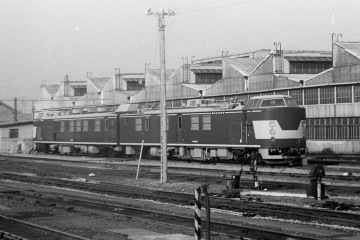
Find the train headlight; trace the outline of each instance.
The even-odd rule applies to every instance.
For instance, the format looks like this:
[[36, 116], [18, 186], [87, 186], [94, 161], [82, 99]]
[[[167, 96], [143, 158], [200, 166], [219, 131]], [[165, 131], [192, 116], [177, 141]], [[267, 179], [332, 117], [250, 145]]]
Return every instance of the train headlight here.
[[271, 141], [275, 141], [275, 137], [271, 137], [270, 139]]
[[275, 121], [270, 121], [269, 124], [270, 127], [273, 128], [274, 128], [276, 124]]
[[275, 135], [276, 131], [273, 129], [271, 129], [270, 132], [271, 135]]

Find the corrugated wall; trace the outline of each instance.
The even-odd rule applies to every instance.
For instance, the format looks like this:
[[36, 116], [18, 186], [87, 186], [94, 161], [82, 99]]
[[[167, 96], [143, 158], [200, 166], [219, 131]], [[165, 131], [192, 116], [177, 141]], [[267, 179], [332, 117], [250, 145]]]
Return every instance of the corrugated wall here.
[[273, 55], [272, 55], [269, 57], [263, 62], [262, 61], [261, 65], [250, 75], [253, 76], [268, 74], [273, 74]]
[[340, 67], [354, 65], [359, 65], [360, 63], [360, 59], [356, 58], [356, 57], [349, 53], [344, 49], [335, 44], [334, 45], [333, 51], [334, 49], [333, 56], [333, 66], [336, 67]]
[[293, 87], [299, 87], [300, 85], [300, 83], [296, 81], [291, 80], [283, 76], [274, 76], [275, 81], [274, 82], [274, 89], [288, 88]]
[[228, 62], [224, 61], [223, 62], [223, 68], [222, 73], [223, 79], [219, 81], [206, 90], [206, 96], [210, 96], [221, 95], [226, 94], [241, 93], [245, 92], [245, 83], [244, 76], [230, 64]]
[[346, 104], [333, 104], [323, 105], [325, 104], [319, 105], [311, 105], [305, 106], [306, 108], [306, 117], [309, 118], [314, 118], [335, 117], [350, 117], [359, 116], [360, 114], [360, 103], [350, 103]]
[[306, 81], [305, 85], [308, 86], [321, 85], [325, 84], [332, 83], [334, 82], [333, 75], [334, 77], [333, 69], [326, 71], [311, 79], [307, 81]]
[[358, 82], [360, 79], [360, 65], [349, 65], [351, 66], [338, 67], [334, 68], [333, 72], [334, 76], [334, 82], [338, 83], [345, 82]]
[[274, 89], [275, 86], [274, 81], [274, 75], [270, 74], [266, 75], [262, 75], [254, 76], [250, 76], [248, 81], [249, 83], [249, 91], [257, 91]]

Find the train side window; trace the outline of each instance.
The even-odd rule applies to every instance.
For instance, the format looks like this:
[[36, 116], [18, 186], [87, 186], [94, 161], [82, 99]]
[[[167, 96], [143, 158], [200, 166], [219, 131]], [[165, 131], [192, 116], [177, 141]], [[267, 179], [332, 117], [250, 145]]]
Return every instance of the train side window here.
[[81, 120], [77, 120], [76, 123], [76, 132], [81, 132]]
[[135, 121], [135, 131], [142, 131], [142, 118], [136, 118]]
[[199, 116], [195, 115], [197, 116], [191, 116], [191, 130], [199, 130]]
[[83, 123], [82, 128], [83, 126], [83, 132], [88, 132], [88, 125], [89, 121], [88, 120], [84, 120]]
[[62, 121], [60, 123], [60, 132], [65, 132], [65, 123], [66, 122]]
[[74, 123], [74, 121], [69, 121], [69, 130], [70, 132], [74, 132], [75, 128]]
[[203, 115], [202, 118], [202, 130], [211, 130], [211, 115]]
[[179, 116], [178, 119], [178, 130], [181, 130], [182, 128], [182, 116]]
[[101, 124], [100, 119], [96, 119], [95, 121], [94, 130], [95, 132], [99, 132], [101, 127]]
[[145, 130], [148, 131], [149, 131], [150, 127], [150, 121], [149, 117], [146, 117], [145, 120]]
[[105, 131], [108, 131], [109, 127], [108, 118], [105, 118], [105, 126], [104, 127]]

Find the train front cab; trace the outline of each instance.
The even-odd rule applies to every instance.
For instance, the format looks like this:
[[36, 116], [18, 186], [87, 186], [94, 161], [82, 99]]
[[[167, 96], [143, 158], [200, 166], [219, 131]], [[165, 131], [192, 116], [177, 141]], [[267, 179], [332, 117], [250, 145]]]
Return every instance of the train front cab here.
[[247, 104], [244, 106], [244, 110], [251, 111], [251, 114], [247, 113], [248, 121], [252, 123], [255, 141], [262, 146], [258, 150], [262, 158], [267, 164], [291, 164], [304, 158], [306, 154], [306, 117], [305, 108], [299, 107], [294, 100], [292, 100], [290, 96], [276, 95], [268, 96], [255, 97], [249, 100]]

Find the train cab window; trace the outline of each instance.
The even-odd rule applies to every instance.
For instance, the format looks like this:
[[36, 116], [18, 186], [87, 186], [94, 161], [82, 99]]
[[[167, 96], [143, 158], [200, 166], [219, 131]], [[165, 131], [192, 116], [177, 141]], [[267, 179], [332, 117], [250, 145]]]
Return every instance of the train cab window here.
[[199, 130], [199, 116], [191, 116], [191, 130]]
[[96, 119], [94, 123], [94, 130], [95, 132], [99, 132], [101, 128], [101, 123], [100, 119]]
[[66, 131], [65, 127], [65, 123], [66, 122], [62, 121], [60, 123], [60, 132], [65, 132]]
[[88, 125], [89, 121], [88, 120], [84, 120], [82, 125], [83, 129], [83, 132], [88, 132]]
[[135, 121], [135, 131], [142, 131], [142, 118], [136, 118]]
[[69, 121], [69, 130], [70, 132], [74, 132], [75, 128], [74, 123], [74, 121]]
[[149, 117], [146, 117], [145, 120], [145, 130], [148, 131], [149, 131], [150, 127], [150, 121]]
[[178, 119], [178, 130], [181, 130], [182, 128], [182, 116], [179, 116]]
[[81, 132], [81, 120], [77, 120], [76, 123], [76, 132]]
[[270, 107], [281, 106], [285, 106], [285, 103], [283, 99], [264, 99], [261, 104], [261, 107]]
[[203, 115], [202, 118], [202, 130], [211, 130], [211, 115]]
[[252, 108], [258, 108], [260, 106], [261, 100], [259, 99], [251, 99], [248, 101], [247, 102], [243, 109]]
[[299, 107], [297, 103], [294, 99], [286, 98], [285, 97], [285, 101], [287, 105], [287, 106], [292, 107]]
[[108, 131], [109, 127], [108, 118], [105, 118], [105, 123], [104, 130], [107, 131]]

